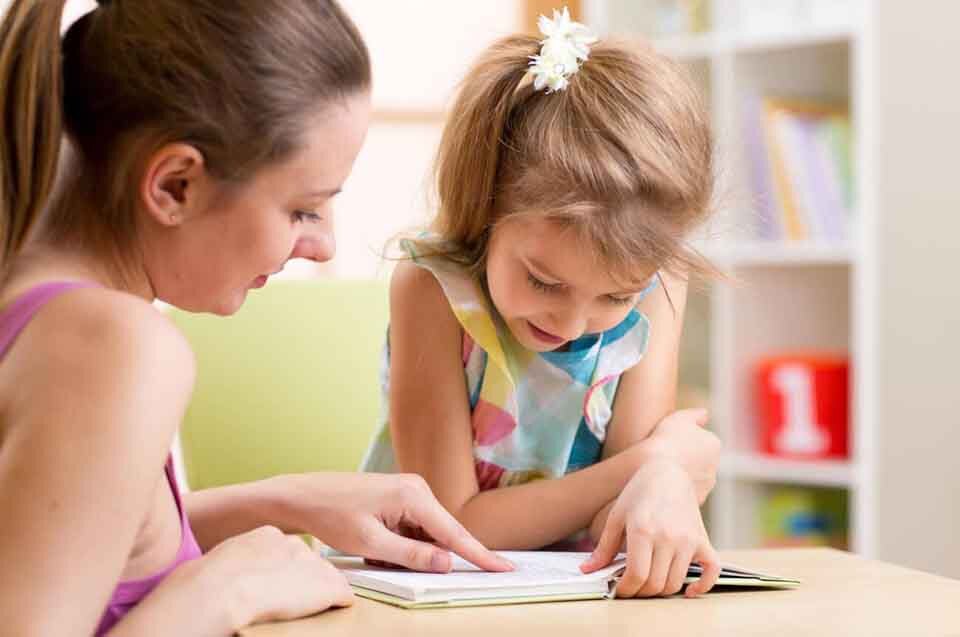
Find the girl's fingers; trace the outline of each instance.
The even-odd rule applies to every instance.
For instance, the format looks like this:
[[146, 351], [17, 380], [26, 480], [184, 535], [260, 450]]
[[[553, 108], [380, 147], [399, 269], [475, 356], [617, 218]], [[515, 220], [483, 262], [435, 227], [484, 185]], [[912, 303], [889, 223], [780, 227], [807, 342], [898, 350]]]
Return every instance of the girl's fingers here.
[[675, 595], [683, 588], [689, 567], [693, 558], [694, 550], [692, 548], [684, 550], [680, 550], [675, 553], [662, 594], [666, 596]]
[[713, 588], [717, 581], [721, 571], [721, 567], [716, 552], [709, 542], [705, 542], [693, 557], [693, 560], [701, 564], [703, 571], [699, 579], [688, 586], [685, 593], [687, 597], [694, 597], [708, 592]]
[[616, 588], [616, 597], [635, 597], [640, 589], [645, 585], [649, 577], [653, 555], [653, 546], [651, 541], [645, 537], [628, 539], [627, 554], [627, 567]]
[[617, 556], [622, 545], [623, 531], [623, 522], [611, 512], [608, 517], [599, 541], [595, 549], [586, 561], [581, 564], [580, 568], [583, 573], [591, 573], [610, 564]]
[[635, 596], [648, 597], [662, 594], [664, 590], [669, 572], [674, 559], [675, 551], [672, 546], [664, 546], [662, 545], [653, 547], [652, 556], [652, 560], [648, 577], [646, 582], [639, 589]]

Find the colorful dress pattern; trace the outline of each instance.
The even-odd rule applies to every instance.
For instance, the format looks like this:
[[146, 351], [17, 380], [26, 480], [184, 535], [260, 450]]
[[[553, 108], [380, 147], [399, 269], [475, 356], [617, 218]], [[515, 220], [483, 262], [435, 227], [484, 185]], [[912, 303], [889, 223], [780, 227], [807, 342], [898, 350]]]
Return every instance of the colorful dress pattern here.
[[[638, 363], [646, 351], [650, 328], [647, 317], [634, 308], [618, 326], [599, 334], [587, 334], [569, 344], [568, 350], [537, 353], [523, 347], [514, 339], [479, 283], [461, 266], [441, 257], [417, 256], [411, 244], [403, 244], [415, 264], [431, 272], [439, 282], [463, 331], [462, 358], [471, 411], [474, 461], [480, 490], [526, 483], [536, 479], [555, 478], [599, 462], [620, 375]], [[389, 338], [384, 349], [381, 383], [383, 412], [381, 427], [362, 464], [362, 470], [374, 472], [396, 472], [396, 467], [387, 419], [389, 388]], [[640, 298], [653, 290], [659, 280], [654, 276]]]

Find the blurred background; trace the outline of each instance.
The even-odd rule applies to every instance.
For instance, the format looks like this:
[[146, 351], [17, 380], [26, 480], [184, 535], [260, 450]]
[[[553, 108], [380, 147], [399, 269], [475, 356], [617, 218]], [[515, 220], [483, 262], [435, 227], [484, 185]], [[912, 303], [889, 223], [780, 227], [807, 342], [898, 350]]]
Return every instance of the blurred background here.
[[[960, 86], [946, 66], [960, 58], [960, 2], [867, 0], [581, 0], [565, 2], [573, 16], [604, 36], [648, 42], [689, 69], [710, 109], [717, 136], [718, 214], [693, 240], [730, 277], [696, 285], [687, 312], [680, 395], [682, 405], [706, 405], [726, 448], [718, 486], [704, 510], [718, 548], [825, 545], [960, 578], [960, 462], [960, 374], [960, 294], [957, 289], [960, 191], [955, 154], [960, 140]], [[388, 238], [430, 219], [430, 166], [450, 100], [472, 59], [496, 37], [515, 31], [535, 32], [536, 17], [563, 5], [532, 0], [414, 1], [341, 0], [365, 36], [373, 55], [375, 112], [367, 143], [336, 206], [338, 254], [329, 264], [291, 263], [282, 277], [299, 281], [384, 282], [391, 266], [380, 258]], [[249, 394], [200, 380], [197, 400], [236, 401]], [[228, 450], [233, 429], [212, 443], [220, 462], [237, 464], [245, 454]], [[217, 331], [190, 333], [204, 366], [204, 338], [217, 338]], [[362, 446], [375, 418], [375, 405], [358, 424]], [[208, 366], [207, 375], [232, 373], [245, 365]], [[272, 309], [274, 313], [297, 313], [295, 302]], [[369, 371], [371, 388], [364, 401], [376, 401], [375, 380]], [[374, 357], [383, 333], [378, 332], [367, 356]], [[71, 10], [86, 11], [85, 0], [72, 0]], [[345, 304], [335, 318], [356, 317]]]

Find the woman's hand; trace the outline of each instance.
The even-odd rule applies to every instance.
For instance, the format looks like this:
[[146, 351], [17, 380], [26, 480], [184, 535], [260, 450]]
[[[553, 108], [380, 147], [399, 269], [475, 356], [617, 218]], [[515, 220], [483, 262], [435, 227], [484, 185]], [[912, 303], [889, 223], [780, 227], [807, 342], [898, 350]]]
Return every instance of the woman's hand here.
[[650, 460], [635, 474], [611, 508], [596, 549], [581, 568], [587, 574], [610, 564], [624, 545], [627, 555], [627, 567], [616, 589], [617, 597], [641, 597], [676, 594], [683, 587], [689, 565], [693, 560], [704, 566], [701, 578], [687, 587], [686, 596], [695, 596], [710, 591], [719, 576], [720, 567], [701, 518], [696, 490], [686, 470], [668, 458]]
[[297, 536], [285, 535], [276, 527], [262, 527], [224, 541], [198, 560], [182, 564], [153, 591], [110, 632], [111, 636], [150, 634], [174, 634], [184, 636], [232, 635], [241, 628], [258, 622], [292, 619], [314, 614], [335, 607], [350, 606], [353, 601], [352, 591], [342, 574], [323, 557], [311, 549]]
[[[337, 550], [426, 572], [448, 572], [452, 567], [451, 551], [487, 571], [512, 571], [512, 564], [484, 547], [438, 502], [423, 479], [419, 475], [345, 474], [304, 474], [287, 477], [293, 496], [291, 525], [295, 528], [314, 535]], [[413, 538], [433, 538], [437, 544]]]
[[698, 503], [703, 504], [715, 485], [722, 447], [719, 438], [707, 429], [708, 413], [705, 409], [696, 408], [676, 411], [665, 417], [659, 422], [647, 440], [642, 443], [652, 456], [664, 456], [672, 459], [685, 469], [692, 480], [695, 488]]

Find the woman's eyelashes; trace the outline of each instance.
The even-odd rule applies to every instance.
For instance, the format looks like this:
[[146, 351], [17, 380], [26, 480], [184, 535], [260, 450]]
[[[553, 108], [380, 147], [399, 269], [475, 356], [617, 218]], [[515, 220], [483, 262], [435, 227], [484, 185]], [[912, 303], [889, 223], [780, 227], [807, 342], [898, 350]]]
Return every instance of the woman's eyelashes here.
[[292, 216], [293, 220], [297, 223], [309, 222], [314, 223], [321, 221], [322, 217], [317, 213], [299, 210], [296, 210]]

